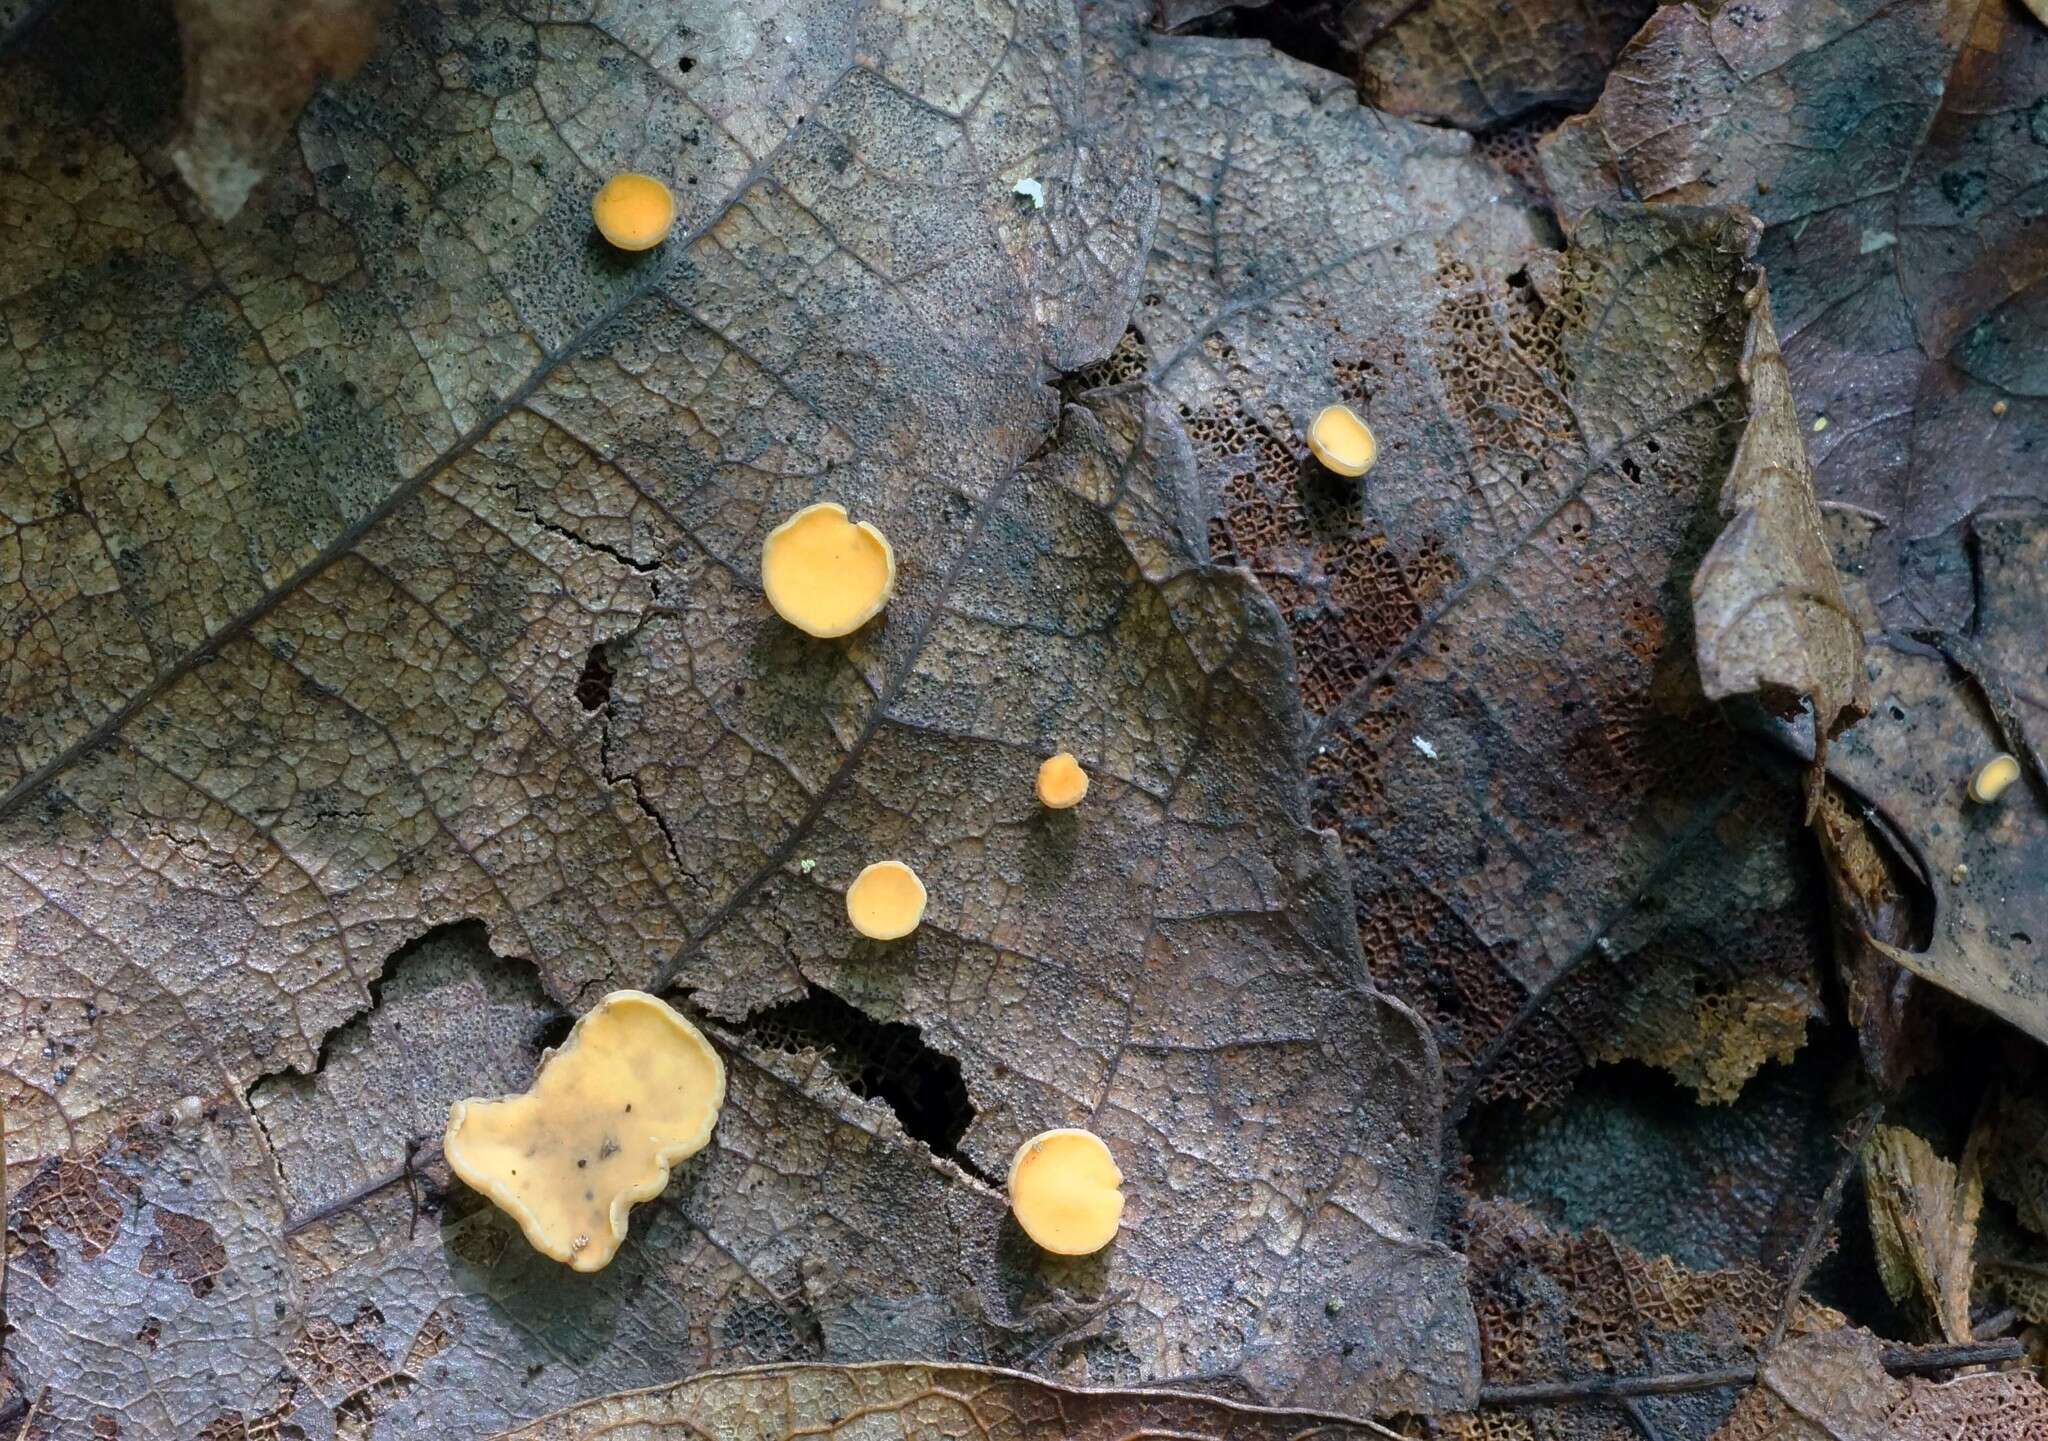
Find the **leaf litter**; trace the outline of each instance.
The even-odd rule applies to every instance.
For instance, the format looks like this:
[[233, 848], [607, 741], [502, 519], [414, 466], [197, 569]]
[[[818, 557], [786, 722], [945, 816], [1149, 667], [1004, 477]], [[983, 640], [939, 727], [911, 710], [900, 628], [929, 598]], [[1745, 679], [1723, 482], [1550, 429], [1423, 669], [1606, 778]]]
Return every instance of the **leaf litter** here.
[[[1574, 13], [1560, 44], [1502, 46], [1450, 4], [1378, 16], [1358, 74], [1390, 108], [1494, 129], [1480, 143], [1358, 106], [1345, 82], [1243, 40], [1151, 36], [1137, 7], [1024, 5], [1000, 46], [944, 2], [879, 16], [823, 1], [737, 22], [619, 5], [585, 20], [400, 8], [360, 76], [300, 98], [338, 60], [295, 46], [270, 95], [208, 91], [187, 48], [186, 118], [257, 100], [196, 185], [224, 224], [181, 195], [170, 12], [70, 5], [8, 32], [6, 184], [55, 204], [11, 226], [0, 444], [29, 485], [13, 506], [3, 971], [27, 1002], [8, 1069], [10, 1413], [53, 1435], [485, 1433], [615, 1390], [531, 1434], [692, 1426], [707, 1405], [770, 1436], [840, 1426], [856, 1392], [916, 1434], [1174, 1424], [1204, 1434], [1375, 1434], [1367, 1423], [1256, 1408], [1441, 1413], [1455, 1435], [1998, 1435], [2039, 1422], [2040, 1390], [2012, 1371], [1934, 1383], [1803, 1293], [1854, 1160], [1845, 1150], [1797, 1256], [1688, 1265], [1476, 1194], [1462, 1157], [1445, 1183], [1442, 1117], [1578, 1102], [1587, 1068], [1650, 1062], [1708, 1101], [1736, 1101], [1830, 1014], [1808, 821], [1836, 901], [1833, 955], [1869, 1073], [1888, 1089], [1938, 1065], [1917, 975], [2038, 1033], [2028, 936], [2043, 774], [2030, 737], [2037, 495], [2006, 482], [2030, 432], [2032, 252], [2022, 233], [1958, 258], [1957, 236], [2007, 233], [2038, 36], [2003, 6], [1906, 0], [1839, 13], [1666, 7], [1620, 58], [1606, 99], [1515, 178], [1488, 164], [1557, 104], [1585, 104], [1639, 13]], [[423, 1145], [456, 1095], [520, 1089], [568, 1017], [614, 984], [668, 989], [730, 1064], [729, 1115], [604, 1275], [572, 1289]], [[1951, 1342], [1969, 1341], [1978, 1297], [2030, 1306], [2028, 1093], [1954, 1171], [1910, 1129], [1881, 1129], [1860, 1182], [1885, 1267]], [[799, 642], [758, 604], [759, 537], [812, 500], [844, 499], [900, 539], [904, 584], [888, 615], [842, 645]], [[1020, 1138], [1057, 1123], [1100, 1131], [1126, 1173], [1132, 1225], [1099, 1259], [1036, 1256], [989, 1183]], [[839, 896], [871, 854], [902, 854], [933, 884], [911, 955], [851, 941]], [[659, 173], [678, 197], [677, 239], [635, 262], [590, 241], [590, 190], [630, 168]], [[1802, 129], [1876, 83], [1907, 99], [1842, 142], [1887, 181], [1849, 196]], [[1382, 453], [1355, 490], [1316, 475], [1301, 437], [1332, 401], [1370, 422]], [[1736, 699], [1819, 718], [1777, 734], [1835, 781], [1798, 799]], [[1097, 789], [1073, 816], [1030, 804], [1031, 768], [1062, 744], [1085, 755]], [[1956, 790], [2000, 749], [2022, 780], [1958, 837]], [[1598, 1378], [1672, 1370], [1736, 1382], [1598, 1402]], [[1796, 1165], [1764, 1186], [1784, 1212], [1820, 1180]], [[1504, 1387], [1556, 1381], [1571, 1396], [1507, 1411]], [[1757, 1211], [1704, 1198], [1687, 1228]]]

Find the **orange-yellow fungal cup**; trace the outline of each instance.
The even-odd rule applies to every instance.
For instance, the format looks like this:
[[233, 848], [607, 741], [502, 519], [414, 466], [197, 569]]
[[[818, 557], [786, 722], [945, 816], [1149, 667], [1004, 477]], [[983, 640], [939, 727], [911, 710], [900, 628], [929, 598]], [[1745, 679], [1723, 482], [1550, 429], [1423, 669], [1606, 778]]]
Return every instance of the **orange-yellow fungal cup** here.
[[1334, 403], [1320, 411], [1310, 426], [1307, 439], [1310, 450], [1319, 463], [1334, 473], [1349, 477], [1361, 476], [1371, 469], [1376, 460], [1377, 442], [1369, 426], [1347, 406]]
[[638, 252], [653, 248], [668, 237], [675, 220], [675, 201], [667, 186], [651, 176], [629, 172], [611, 177], [592, 199], [592, 217], [605, 241], [622, 250]]
[[1046, 759], [1037, 772], [1036, 794], [1043, 805], [1051, 809], [1067, 809], [1078, 805], [1087, 794], [1089, 778], [1072, 753], [1062, 751]]
[[762, 569], [764, 592], [772, 607], [786, 621], [816, 638], [836, 638], [854, 632], [880, 612], [892, 595], [896, 576], [893, 550], [885, 536], [873, 524], [851, 522], [844, 507], [834, 502], [819, 502], [798, 511], [769, 534], [763, 544]]
[[849, 921], [862, 936], [876, 940], [895, 940], [910, 935], [921, 922], [927, 899], [926, 889], [910, 867], [895, 859], [872, 863], [861, 871], [845, 894]]
[[1012, 1210], [1020, 1226], [1035, 1244], [1054, 1254], [1079, 1256], [1096, 1253], [1115, 1238], [1123, 1212], [1122, 1175], [1104, 1141], [1084, 1129], [1063, 1128], [1046, 1131], [1024, 1142], [1014, 1156], [1007, 1181]]

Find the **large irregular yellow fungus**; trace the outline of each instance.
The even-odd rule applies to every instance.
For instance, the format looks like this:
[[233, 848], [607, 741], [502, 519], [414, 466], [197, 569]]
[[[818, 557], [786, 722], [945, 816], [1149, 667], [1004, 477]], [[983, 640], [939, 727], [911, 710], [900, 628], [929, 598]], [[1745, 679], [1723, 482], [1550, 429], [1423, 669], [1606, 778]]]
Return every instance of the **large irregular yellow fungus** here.
[[667, 238], [675, 222], [675, 201], [667, 186], [652, 176], [630, 172], [617, 175], [607, 181], [592, 199], [592, 218], [605, 240], [618, 249], [637, 252], [653, 248]]
[[1376, 461], [1377, 442], [1369, 426], [1347, 406], [1335, 403], [1322, 409], [1311, 424], [1307, 439], [1312, 454], [1324, 467], [1337, 474], [1349, 477], [1363, 476]]
[[1045, 1250], [1062, 1255], [1087, 1255], [1098, 1251], [1115, 1239], [1123, 1211], [1122, 1175], [1105, 1142], [1085, 1129], [1064, 1128], [1046, 1131], [1025, 1142], [1014, 1155], [1008, 1179], [1011, 1206], [1018, 1223], [1033, 1242]]
[[874, 940], [896, 940], [911, 934], [922, 921], [927, 899], [926, 889], [911, 868], [900, 861], [886, 860], [868, 865], [860, 872], [846, 893], [846, 906], [850, 922], [861, 935]]
[[894, 552], [885, 536], [872, 524], [851, 522], [843, 505], [822, 501], [799, 510], [769, 534], [763, 546], [762, 569], [764, 589], [771, 606], [786, 621], [813, 636], [829, 639], [850, 634], [878, 614], [889, 600], [895, 584]]
[[1970, 799], [1981, 804], [1996, 802], [2020, 776], [2020, 764], [2014, 756], [2002, 753], [1984, 764], [1974, 775], [1968, 785]]
[[609, 994], [576, 1023], [561, 1047], [545, 1058], [530, 1090], [512, 1097], [458, 1100], [451, 1106], [443, 1155], [456, 1175], [515, 1219], [536, 1250], [579, 1271], [592, 1272], [607, 1266], [626, 1236], [630, 1208], [661, 1193], [672, 1167], [706, 1146], [724, 1101], [726, 1080], [721, 1058], [694, 1026], [656, 996], [623, 989]]
[[1072, 753], [1062, 751], [1046, 759], [1039, 768], [1036, 783], [1036, 793], [1042, 804], [1050, 809], [1067, 809], [1078, 805], [1087, 794], [1089, 778]]

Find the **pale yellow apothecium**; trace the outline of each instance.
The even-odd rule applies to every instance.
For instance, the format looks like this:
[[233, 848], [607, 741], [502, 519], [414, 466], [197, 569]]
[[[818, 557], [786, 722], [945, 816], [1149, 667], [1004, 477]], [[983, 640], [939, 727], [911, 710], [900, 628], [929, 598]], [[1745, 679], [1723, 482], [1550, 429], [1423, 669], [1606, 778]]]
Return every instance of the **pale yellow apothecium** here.
[[1089, 778], [1072, 753], [1062, 751], [1046, 759], [1038, 770], [1035, 788], [1039, 801], [1049, 809], [1067, 809], [1077, 806], [1087, 795]]
[[1334, 404], [1324, 407], [1317, 415], [1309, 428], [1307, 443], [1316, 460], [1334, 473], [1349, 477], [1361, 476], [1371, 469], [1377, 458], [1377, 441], [1369, 426], [1347, 406]]
[[894, 591], [896, 572], [893, 548], [879, 529], [867, 522], [852, 523], [844, 507], [834, 502], [819, 502], [797, 511], [768, 535], [762, 548], [762, 578], [768, 603], [784, 620], [816, 638], [834, 638], [853, 633], [881, 611]]
[[1115, 1239], [1123, 1214], [1122, 1174], [1104, 1141], [1087, 1130], [1064, 1128], [1046, 1131], [1024, 1142], [1016, 1152], [1009, 1172], [1008, 1187], [1013, 1214], [1026, 1235], [1041, 1248], [1060, 1255], [1090, 1255]]
[[927, 902], [926, 889], [913, 870], [901, 861], [885, 860], [864, 867], [845, 895], [849, 921], [861, 935], [874, 940], [895, 940], [910, 935], [921, 922]]
[[665, 184], [651, 176], [629, 172], [613, 176], [592, 198], [592, 219], [605, 240], [618, 249], [635, 252], [651, 249], [666, 239], [674, 224], [676, 211], [673, 195]]
[[707, 1145], [724, 1100], [726, 1081], [722, 1059], [693, 1025], [656, 996], [623, 989], [609, 994], [577, 1022], [560, 1048], [545, 1058], [529, 1091], [512, 1097], [458, 1100], [451, 1106], [443, 1155], [456, 1175], [516, 1220], [534, 1249], [581, 1272], [597, 1271], [608, 1265], [626, 1236], [631, 1207], [661, 1193], [671, 1168]]

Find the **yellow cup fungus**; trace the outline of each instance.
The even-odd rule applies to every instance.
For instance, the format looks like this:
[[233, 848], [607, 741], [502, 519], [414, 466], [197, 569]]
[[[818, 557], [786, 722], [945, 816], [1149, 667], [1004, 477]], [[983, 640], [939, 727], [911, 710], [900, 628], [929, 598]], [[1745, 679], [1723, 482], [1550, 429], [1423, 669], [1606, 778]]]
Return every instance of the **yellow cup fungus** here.
[[1366, 422], [1345, 405], [1335, 404], [1324, 407], [1317, 415], [1308, 430], [1307, 441], [1312, 454], [1324, 467], [1337, 474], [1349, 477], [1363, 476], [1374, 465], [1377, 453], [1376, 439]]
[[1087, 1130], [1063, 1128], [1046, 1131], [1026, 1141], [1014, 1155], [1008, 1179], [1011, 1207], [1020, 1226], [1036, 1245], [1054, 1254], [1079, 1256], [1095, 1253], [1115, 1239], [1124, 1207], [1121, 1173], [1105, 1142]]
[[865, 866], [846, 892], [846, 907], [850, 922], [861, 935], [874, 940], [895, 940], [909, 935], [920, 925], [928, 898], [924, 885], [909, 866], [897, 860], [885, 860]]
[[627, 172], [612, 176], [592, 199], [592, 219], [605, 240], [618, 249], [637, 252], [651, 249], [667, 238], [674, 224], [676, 210], [672, 192], [659, 180], [644, 174]]
[[814, 637], [833, 638], [853, 633], [882, 610], [894, 590], [895, 556], [886, 536], [869, 522], [852, 523], [843, 505], [822, 501], [800, 510], [773, 530], [764, 542], [762, 558], [763, 585], [769, 603], [783, 619]]
[[575, 1024], [562, 1046], [545, 1057], [531, 1087], [520, 1096], [457, 1100], [450, 1109], [443, 1154], [455, 1174], [516, 1220], [534, 1249], [583, 1273], [605, 1268], [626, 1236], [630, 1208], [661, 1193], [672, 1167], [705, 1147], [723, 1104], [726, 1082], [722, 1060], [696, 1028], [659, 998], [639, 991], [621, 990], [608, 995]]
[[1042, 804], [1051, 809], [1067, 809], [1077, 806], [1087, 794], [1089, 778], [1072, 753], [1062, 751], [1046, 759], [1039, 768], [1036, 781], [1036, 793]]
[[2013, 755], [2001, 753], [1980, 767], [1969, 782], [1968, 793], [1973, 801], [1983, 804], [1995, 802], [2020, 776], [2020, 764]]

